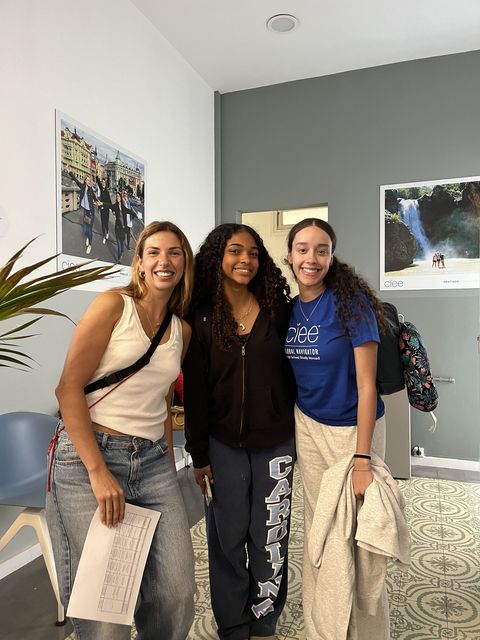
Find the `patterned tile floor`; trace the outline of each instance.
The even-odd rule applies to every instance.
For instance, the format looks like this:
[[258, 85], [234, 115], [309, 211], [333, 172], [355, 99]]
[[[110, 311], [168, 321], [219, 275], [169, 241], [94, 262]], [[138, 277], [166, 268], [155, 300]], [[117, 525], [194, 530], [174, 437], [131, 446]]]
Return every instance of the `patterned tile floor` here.
[[408, 519], [412, 537], [412, 563], [408, 571], [402, 572], [392, 566], [389, 571], [388, 582], [391, 610], [391, 640], [434, 640], [439, 639], [480, 640], [480, 484], [425, 478], [414, 478], [400, 483], [406, 499]]
[[[407, 481], [399, 481], [406, 500], [406, 512], [412, 536], [412, 565], [407, 571], [401, 571], [392, 564], [389, 569], [387, 581], [390, 604], [391, 640], [480, 640], [480, 484], [467, 483], [427, 478], [413, 478]], [[303, 536], [302, 486], [297, 475], [294, 490], [289, 556], [289, 592], [288, 601], [277, 628], [278, 640], [305, 639], [301, 600], [301, 571]], [[188, 640], [213, 640], [217, 637], [209, 603], [208, 568], [204, 519], [191, 529], [196, 559], [197, 596], [195, 621]], [[132, 639], [137, 635], [132, 629]]]

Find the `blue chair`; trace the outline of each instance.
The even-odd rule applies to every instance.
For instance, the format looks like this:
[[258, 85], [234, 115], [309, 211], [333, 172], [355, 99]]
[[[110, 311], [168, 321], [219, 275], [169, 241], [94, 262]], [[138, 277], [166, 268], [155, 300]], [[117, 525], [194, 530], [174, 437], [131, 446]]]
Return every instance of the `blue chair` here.
[[49, 576], [58, 603], [57, 626], [65, 623], [64, 609], [60, 599], [58, 584], [51, 543], [45, 517], [45, 500], [47, 476], [47, 448], [58, 421], [56, 417], [34, 412], [14, 412], [0, 415], [0, 505], [20, 506], [25, 508], [16, 519], [0, 540], [0, 551], [10, 542], [20, 529], [27, 525], [33, 527], [38, 538]]

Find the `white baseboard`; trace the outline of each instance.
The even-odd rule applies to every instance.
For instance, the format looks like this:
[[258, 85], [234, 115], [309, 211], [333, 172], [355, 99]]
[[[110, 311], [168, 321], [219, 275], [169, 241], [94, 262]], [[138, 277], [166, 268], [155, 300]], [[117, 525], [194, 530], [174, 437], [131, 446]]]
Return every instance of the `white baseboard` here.
[[176, 467], [177, 471], [181, 469], [186, 467], [187, 465], [191, 465], [192, 461], [191, 460], [190, 453], [186, 455], [181, 457], [180, 460], [176, 460]]
[[480, 462], [474, 461], [455, 459], [436, 457], [425, 457], [411, 456], [411, 462], [412, 466], [419, 466], [440, 468], [447, 469], [455, 469], [473, 471], [480, 471]]
[[0, 564], [0, 579], [2, 579], [24, 566], [38, 557], [42, 555], [40, 544], [37, 543], [25, 550]]
[[[42, 555], [40, 545], [37, 543], [25, 550], [0, 564], [0, 580], [4, 578], [24, 566], [38, 557]], [[177, 471], [187, 466], [187, 464], [191, 464], [191, 460], [190, 455], [186, 456], [182, 456], [180, 459], [176, 461], [176, 467]]]

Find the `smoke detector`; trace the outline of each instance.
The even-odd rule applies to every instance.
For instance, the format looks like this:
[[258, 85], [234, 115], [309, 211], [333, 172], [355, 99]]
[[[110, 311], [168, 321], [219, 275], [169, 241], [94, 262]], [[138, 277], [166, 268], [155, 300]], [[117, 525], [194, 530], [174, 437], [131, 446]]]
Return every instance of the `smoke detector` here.
[[290, 14], [278, 14], [271, 17], [267, 20], [266, 25], [267, 29], [273, 32], [282, 34], [289, 33], [295, 30], [299, 24], [299, 20], [294, 16]]

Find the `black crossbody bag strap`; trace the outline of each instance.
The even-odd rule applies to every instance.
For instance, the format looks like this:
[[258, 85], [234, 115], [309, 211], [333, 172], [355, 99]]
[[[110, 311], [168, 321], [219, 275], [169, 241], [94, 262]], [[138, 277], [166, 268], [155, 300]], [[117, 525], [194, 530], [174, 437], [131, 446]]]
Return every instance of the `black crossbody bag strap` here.
[[113, 384], [121, 382], [122, 380], [136, 372], [148, 364], [151, 358], [167, 329], [172, 319], [172, 313], [168, 311], [162, 323], [154, 337], [147, 351], [133, 364], [125, 368], [106, 376], [87, 385], [84, 389], [85, 396], [86, 395], [98, 389], [102, 389]]

